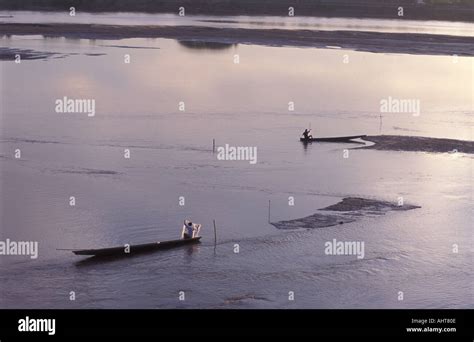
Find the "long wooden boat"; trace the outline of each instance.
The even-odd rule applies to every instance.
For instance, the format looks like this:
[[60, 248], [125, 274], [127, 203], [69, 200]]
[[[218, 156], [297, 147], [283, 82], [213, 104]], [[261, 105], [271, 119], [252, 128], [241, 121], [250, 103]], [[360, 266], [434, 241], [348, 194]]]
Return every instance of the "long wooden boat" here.
[[366, 135], [358, 135], [356, 136], [348, 136], [334, 137], [330, 137], [312, 138], [306, 139], [302, 137], [301, 136], [300, 141], [305, 143], [314, 142], [353, 142], [350, 140], [362, 138], [366, 137]]
[[159, 250], [164, 250], [191, 244], [198, 243], [202, 237], [194, 237], [196, 238], [174, 240], [135, 245], [114, 247], [108, 248], [97, 249], [75, 250], [71, 251], [76, 255], [95, 256], [115, 256], [135, 254], [139, 253], [148, 252]]

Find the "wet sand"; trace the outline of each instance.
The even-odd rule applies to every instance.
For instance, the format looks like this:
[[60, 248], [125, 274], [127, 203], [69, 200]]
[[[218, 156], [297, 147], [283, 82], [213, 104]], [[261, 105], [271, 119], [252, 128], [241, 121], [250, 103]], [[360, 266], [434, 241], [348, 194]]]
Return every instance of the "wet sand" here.
[[303, 30], [219, 28], [188, 26], [128, 26], [106, 25], [70, 24], [12, 24], [2, 23], [0, 27], [0, 31], [5, 35], [42, 35], [46, 37], [64, 37], [70, 39], [98, 39], [115, 40], [129, 38], [166, 38], [191, 41], [230, 44], [250, 44], [268, 46], [287, 46], [324, 48], [333, 47], [369, 52], [417, 54], [424, 55], [445, 55], [474, 56], [474, 37], [404, 33], [357, 32], [353, 31], [325, 31]]
[[[253, 16], [258, 15], [287, 16], [289, 6], [293, 7], [297, 16], [343, 17], [362, 18], [381, 18], [405, 20], [428, 20], [473, 21], [473, 11], [471, 5], [459, 3], [453, 4], [443, 3], [418, 5], [415, 1], [392, 2], [373, 0], [320, 1], [308, 0], [257, 0], [180, 0], [179, 2], [166, 0], [144, 0], [140, 1], [116, 0], [112, 3], [100, 0], [89, 0], [80, 2], [80, 10], [90, 12], [132, 12], [155, 13], [176, 13], [180, 7], [185, 7], [187, 15], [238, 15]], [[49, 0], [36, 1], [32, 0], [3, 0], [0, 9], [7, 10], [56, 11], [66, 11], [69, 7], [59, 1]], [[398, 8], [401, 4], [404, 9], [403, 17], [398, 17]]]
[[363, 149], [373, 149], [378, 150], [399, 151], [428, 152], [441, 153], [453, 153], [457, 152], [474, 154], [474, 141], [470, 141], [450, 139], [432, 138], [428, 137], [408, 136], [384, 135], [379, 136], [367, 136], [362, 140], [373, 142], [373, 145], [361, 147]]
[[348, 197], [335, 204], [318, 210], [322, 212], [305, 217], [292, 220], [270, 223], [278, 229], [309, 229], [322, 228], [340, 225], [356, 221], [365, 216], [383, 215], [388, 212], [393, 211], [403, 211], [422, 208], [419, 206], [408, 204], [398, 205], [398, 204], [385, 201], [353, 197]]
[[[0, 47], [0, 61], [15, 61], [17, 55], [21, 56], [21, 60], [43, 60], [64, 58], [69, 56], [78, 55], [78, 53], [63, 53], [51, 52], [39, 51], [31, 49], [22, 49], [16, 48]], [[86, 53], [85, 56], [100, 56], [105, 55], [105, 53]]]

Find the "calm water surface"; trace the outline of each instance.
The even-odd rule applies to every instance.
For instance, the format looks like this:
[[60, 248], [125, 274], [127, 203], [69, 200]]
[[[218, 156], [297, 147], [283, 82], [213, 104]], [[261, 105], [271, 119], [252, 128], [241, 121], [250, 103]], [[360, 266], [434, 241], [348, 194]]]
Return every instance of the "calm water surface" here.
[[[2, 79], [0, 147], [1, 187], [1, 239], [40, 241], [40, 257], [33, 261], [23, 257], [0, 257], [0, 308], [472, 308], [472, 156], [441, 154], [352, 150], [348, 159], [342, 157], [347, 145], [325, 144], [302, 147], [297, 137], [308, 124], [320, 135], [371, 134], [417, 135], [472, 140], [472, 58], [441, 57], [377, 54], [348, 51], [236, 45], [218, 49], [194, 49], [181, 42], [162, 39], [133, 39], [116, 41], [48, 39], [38, 36], [0, 38], [0, 46], [55, 52], [66, 56], [44, 60], [0, 63]], [[365, 218], [342, 226], [313, 230], [281, 231], [268, 224], [268, 200], [272, 202], [271, 221], [304, 217], [347, 196], [357, 196], [394, 201], [400, 196], [422, 209]], [[79, 262], [80, 258], [56, 248], [91, 248], [176, 238], [185, 217], [204, 224], [202, 245], [103, 263]], [[212, 138], [218, 144], [258, 146], [258, 163], [218, 161], [212, 153]], [[325, 256], [323, 243], [332, 239], [365, 241], [365, 259]], [[63, 97], [96, 99], [96, 116], [54, 113], [54, 101]], [[379, 114], [379, 101], [388, 97], [421, 99], [421, 114]], [[217, 221], [219, 245], [214, 249], [212, 220]], [[12, 159], [15, 148], [22, 149], [22, 160]], [[179, 290], [187, 291], [186, 302], [177, 301]], [[77, 206], [69, 207], [68, 196], [76, 196]], [[123, 159], [124, 148], [131, 148], [131, 159]], [[69, 302], [69, 291], [76, 291], [77, 301]], [[295, 196], [295, 207], [288, 207], [288, 196]], [[178, 206], [178, 196], [186, 197], [186, 206]], [[123, 58], [129, 52], [133, 63], [124, 64]], [[233, 54], [240, 54], [240, 64], [233, 64]], [[178, 102], [185, 101], [185, 113], [178, 110]], [[295, 291], [295, 301], [288, 301], [288, 291]], [[404, 291], [405, 301], [397, 301], [398, 291]], [[287, 111], [289, 101], [295, 102], [295, 111]], [[240, 244], [240, 254], [232, 253], [235, 243]], [[452, 244], [459, 244], [459, 254], [452, 253]], [[342, 63], [345, 54], [349, 55], [349, 64]], [[39, 20], [53, 18], [44, 13]], [[158, 49], [135, 49], [131, 46]]]

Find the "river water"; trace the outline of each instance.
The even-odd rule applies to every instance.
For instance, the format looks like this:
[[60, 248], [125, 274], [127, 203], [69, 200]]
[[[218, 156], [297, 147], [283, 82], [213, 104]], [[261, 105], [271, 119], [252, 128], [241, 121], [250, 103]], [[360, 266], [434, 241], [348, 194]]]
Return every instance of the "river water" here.
[[[322, 144], [303, 147], [297, 137], [310, 124], [316, 135], [395, 134], [472, 140], [472, 58], [378, 54], [341, 50], [239, 45], [199, 47], [168, 39], [129, 39], [117, 41], [54, 39], [39, 36], [1, 37], [0, 46], [58, 53], [61, 58], [1, 63], [0, 195], [1, 222], [0, 239], [39, 241], [39, 259], [32, 260], [24, 256], [0, 256], [0, 308], [465, 308], [473, 306], [472, 269], [472, 156], [351, 149], [346, 159], [343, 151], [353, 145]], [[356, 222], [322, 229], [283, 231], [268, 224], [268, 201], [271, 200], [271, 221], [300, 218], [349, 196], [395, 201], [400, 197], [421, 209], [364, 217]], [[178, 238], [185, 217], [203, 224], [201, 245], [112, 261], [90, 262], [58, 248], [94, 248]], [[212, 152], [213, 138], [217, 145], [257, 146], [258, 162], [218, 160]], [[404, 114], [379, 114], [380, 100], [388, 97], [420, 99], [421, 115]], [[55, 113], [55, 101], [64, 97], [95, 99], [96, 116], [77, 113]], [[332, 240], [365, 242], [365, 257], [324, 255], [324, 243]], [[133, 24], [128, 14], [87, 15], [105, 23]], [[14, 13], [20, 22], [47, 22], [58, 15]], [[353, 29], [351, 20], [337, 19], [331, 23]], [[379, 20], [380, 31], [392, 30], [393, 24]], [[218, 243], [215, 248], [212, 220], [216, 219]], [[437, 27], [453, 27], [462, 32], [463, 25], [447, 24]], [[22, 159], [14, 159], [15, 149], [21, 149]], [[288, 206], [288, 197], [295, 197], [295, 206]], [[77, 198], [74, 208], [69, 205], [70, 196]], [[124, 63], [124, 54], [130, 54], [131, 64]], [[123, 158], [125, 148], [131, 151], [130, 159]], [[185, 206], [179, 206], [179, 196], [185, 197]], [[185, 292], [185, 301], [179, 301], [179, 291]], [[70, 292], [75, 291], [76, 301], [70, 301]], [[294, 111], [288, 110], [288, 102], [294, 102]], [[453, 253], [453, 243], [459, 246], [459, 253]], [[185, 111], [179, 111], [179, 102], [184, 102]], [[252, 21], [268, 22], [263, 16]], [[237, 53], [241, 63], [233, 63]], [[301, 26], [312, 19], [301, 19]]]

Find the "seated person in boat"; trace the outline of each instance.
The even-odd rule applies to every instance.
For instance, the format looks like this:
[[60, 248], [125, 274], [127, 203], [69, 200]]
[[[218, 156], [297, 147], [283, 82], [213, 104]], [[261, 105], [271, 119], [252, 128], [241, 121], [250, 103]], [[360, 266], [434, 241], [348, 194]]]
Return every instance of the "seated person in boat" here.
[[200, 231], [201, 225], [202, 224], [194, 224], [189, 220], [185, 220], [184, 223], [182, 231], [182, 239], [190, 239], [198, 236]]
[[304, 136], [302, 137], [306, 140], [312, 139], [313, 137], [310, 133], [311, 129], [307, 130], [309, 129], [305, 129], [305, 130], [302, 135]]

